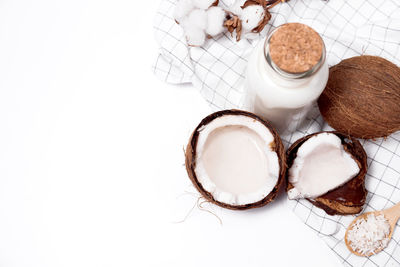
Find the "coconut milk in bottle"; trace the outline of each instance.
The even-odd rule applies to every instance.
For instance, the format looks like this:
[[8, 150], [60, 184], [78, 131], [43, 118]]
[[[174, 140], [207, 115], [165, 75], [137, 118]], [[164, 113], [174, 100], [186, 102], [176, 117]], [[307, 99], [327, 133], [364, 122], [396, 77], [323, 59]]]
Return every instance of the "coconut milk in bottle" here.
[[324, 89], [328, 80], [329, 70], [325, 60], [326, 54], [324, 42], [317, 32], [304, 24], [296, 23], [288, 23], [279, 27], [269, 34], [265, 41], [260, 43], [255, 49], [249, 59], [246, 77], [246, 88], [247, 92], [245, 105], [253, 112], [271, 123], [277, 129], [280, 134], [286, 134], [296, 129], [302, 122], [313, 105]]

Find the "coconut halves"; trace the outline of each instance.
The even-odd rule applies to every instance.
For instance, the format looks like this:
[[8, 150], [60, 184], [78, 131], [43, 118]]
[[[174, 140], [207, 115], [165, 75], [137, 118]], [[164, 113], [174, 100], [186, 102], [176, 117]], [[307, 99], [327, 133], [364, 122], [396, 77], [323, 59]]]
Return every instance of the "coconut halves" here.
[[364, 185], [365, 177], [367, 170], [367, 155], [359, 141], [341, 133], [337, 132], [319, 132], [304, 137], [295, 142], [287, 151], [287, 170], [286, 174], [287, 186], [286, 190], [288, 194], [289, 199], [294, 199], [305, 198], [316, 206], [324, 210], [330, 215], [341, 215], [356, 214], [362, 211], [366, 198], [367, 192]]
[[252, 113], [238, 110], [224, 110], [210, 115], [203, 119], [193, 132], [186, 149], [186, 169], [193, 184], [203, 197], [215, 204], [222, 207], [235, 210], [242, 210], [260, 207], [265, 205], [272, 201], [276, 196], [285, 176], [285, 152], [280, 138], [270, 124]]

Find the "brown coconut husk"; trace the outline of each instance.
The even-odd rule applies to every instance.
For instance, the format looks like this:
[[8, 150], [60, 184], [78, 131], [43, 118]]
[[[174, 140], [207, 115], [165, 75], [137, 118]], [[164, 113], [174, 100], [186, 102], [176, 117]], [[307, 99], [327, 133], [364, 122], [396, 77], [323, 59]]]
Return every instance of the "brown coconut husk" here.
[[358, 138], [371, 139], [382, 137], [386, 137], [392, 133], [400, 130], [400, 68], [387, 60], [376, 56], [358, 56], [341, 61], [340, 63], [330, 68], [327, 86], [319, 98], [318, 103], [321, 114], [331, 127], [339, 131]]
[[[269, 123], [252, 113], [240, 110], [224, 110], [212, 114], [203, 119], [193, 132], [187, 146], [185, 156], [185, 164], [188, 175], [193, 184], [205, 199], [214, 204], [224, 208], [235, 210], [245, 210], [264, 206], [274, 200], [284, 180], [286, 168], [286, 161], [285, 150], [281, 140], [277, 132]], [[271, 131], [274, 137], [275, 142], [271, 146], [278, 155], [280, 169], [278, 181], [272, 191], [263, 199], [254, 203], [243, 205], [232, 205], [216, 201], [211, 194], [204, 189], [198, 180], [195, 172], [196, 162], [196, 151], [197, 143], [200, 131], [201, 128], [217, 118], [226, 115], [240, 115], [250, 117], [260, 122]]]
[[[367, 171], [367, 155], [359, 141], [345, 134], [336, 131], [326, 132], [327, 133], [332, 133], [339, 137], [341, 140], [345, 150], [350, 154], [357, 163], [361, 171], [352, 179], [343, 185], [330, 191], [323, 195], [314, 199], [307, 198], [312, 204], [324, 210], [328, 215], [345, 215], [356, 214], [361, 212], [365, 203], [367, 192], [364, 184]], [[304, 137], [296, 141], [287, 151], [287, 162], [288, 170], [290, 169], [297, 155], [297, 151], [302, 144], [309, 139], [314, 136], [325, 132], [318, 132]], [[286, 191], [288, 191], [294, 187], [289, 181], [289, 173], [287, 170], [286, 178], [287, 184]]]

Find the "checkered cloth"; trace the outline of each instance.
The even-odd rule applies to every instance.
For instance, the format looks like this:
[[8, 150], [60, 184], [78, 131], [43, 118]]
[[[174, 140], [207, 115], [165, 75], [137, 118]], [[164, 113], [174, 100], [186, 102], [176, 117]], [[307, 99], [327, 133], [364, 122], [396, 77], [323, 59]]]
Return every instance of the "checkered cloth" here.
[[[396, 0], [332, 0], [328, 1], [318, 0], [293, 0], [278, 5], [271, 10], [272, 19], [258, 39], [235, 41], [227, 34], [208, 40], [203, 47], [188, 48], [181, 27], [176, 24], [172, 16], [176, 0], [162, 0], [155, 19], [155, 34], [160, 47], [159, 55], [154, 66], [154, 72], [161, 79], [169, 83], [192, 83], [201, 93], [213, 110], [236, 108], [243, 108], [245, 71], [248, 57], [252, 50], [267, 33], [283, 23], [292, 22], [300, 22], [310, 26], [320, 33], [326, 45], [328, 65], [332, 66], [343, 59], [364, 54], [381, 56], [400, 66], [400, 2]], [[303, 200], [289, 201], [290, 207], [301, 220], [319, 235], [346, 266], [400, 266], [400, 227], [395, 230], [392, 240], [387, 248], [379, 254], [368, 258], [357, 257], [348, 251], [344, 242], [345, 230], [355, 216], [330, 216], [320, 209]], [[400, 131], [384, 139], [361, 141], [368, 155], [369, 169], [366, 180], [368, 194], [364, 212], [388, 208], [400, 201]], [[318, 131], [332, 129], [324, 122], [318, 110], [315, 106], [303, 127], [282, 138], [286, 146], [306, 135]], [[230, 6], [233, 0], [221, 0], [220, 6], [225, 7]]]

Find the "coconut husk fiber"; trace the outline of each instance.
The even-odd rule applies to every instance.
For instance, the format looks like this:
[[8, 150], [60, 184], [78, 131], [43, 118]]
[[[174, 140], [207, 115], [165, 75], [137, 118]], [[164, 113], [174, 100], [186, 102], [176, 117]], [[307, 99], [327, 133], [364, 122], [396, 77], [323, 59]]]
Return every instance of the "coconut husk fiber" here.
[[[326, 193], [314, 199], [306, 199], [314, 205], [324, 210], [328, 215], [345, 215], [356, 214], [361, 212], [365, 203], [367, 192], [365, 188], [365, 178], [367, 171], [367, 156], [365, 151], [359, 141], [342, 133], [335, 131], [326, 133], [332, 133], [339, 137], [346, 152], [348, 152], [357, 163], [361, 171], [353, 178], [345, 184]], [[288, 170], [290, 169], [297, 155], [297, 151], [304, 142], [314, 136], [325, 132], [318, 132], [304, 137], [296, 141], [287, 151], [287, 162]], [[287, 184], [286, 191], [288, 191], [294, 187], [289, 181], [289, 173], [287, 170], [286, 178]]]
[[372, 139], [381, 137], [385, 137], [396, 131], [400, 130], [400, 68], [385, 59], [374, 56], [356, 56], [342, 61], [338, 64], [330, 68], [329, 75], [329, 79], [326, 87], [318, 101], [320, 112], [327, 123], [336, 130], [357, 138]]
[[[212, 114], [203, 119], [193, 132], [188, 143], [185, 154], [185, 164], [188, 175], [192, 183], [205, 199], [214, 204], [224, 208], [235, 210], [245, 210], [264, 206], [274, 200], [284, 180], [286, 168], [286, 161], [285, 150], [281, 140], [277, 132], [270, 124], [254, 114], [245, 111], [237, 110], [224, 110]], [[199, 134], [201, 128], [217, 118], [226, 115], [238, 115], [250, 117], [262, 123], [266, 127], [267, 127], [274, 137], [274, 143], [271, 147], [278, 155], [280, 169], [278, 181], [273, 189], [266, 197], [259, 201], [254, 203], [243, 205], [232, 205], [217, 201], [213, 197], [211, 193], [206, 191], [198, 180], [195, 170], [196, 166], [196, 151]]]

